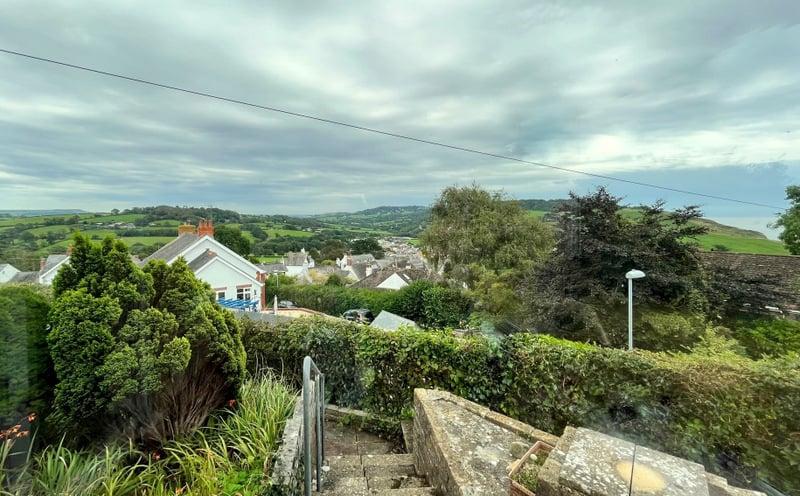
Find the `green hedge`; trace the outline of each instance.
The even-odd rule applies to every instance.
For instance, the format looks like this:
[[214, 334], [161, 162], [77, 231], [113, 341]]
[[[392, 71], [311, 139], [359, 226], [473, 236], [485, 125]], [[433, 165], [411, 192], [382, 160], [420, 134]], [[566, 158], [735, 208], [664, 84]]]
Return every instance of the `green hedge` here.
[[385, 332], [367, 327], [321, 319], [300, 319], [274, 326], [247, 321], [244, 336], [251, 367], [266, 366], [290, 371], [296, 381], [303, 355], [311, 354], [325, 373], [331, 401], [390, 416], [403, 416], [411, 407], [414, 387], [442, 388], [559, 435], [566, 425], [588, 426], [704, 463], [709, 469], [745, 479], [755, 473], [787, 491], [800, 491], [800, 365], [789, 361], [753, 360], [728, 356], [628, 352], [566, 341], [540, 335], [517, 334], [498, 346], [479, 336], [458, 338], [446, 332], [409, 330]]
[[455, 327], [467, 320], [472, 309], [472, 302], [462, 291], [438, 285], [426, 280], [413, 283], [397, 291], [380, 289], [354, 288], [331, 285], [283, 285], [278, 288], [267, 285], [267, 301], [271, 301], [276, 294], [279, 300], [290, 300], [298, 306], [315, 310], [331, 315], [339, 316], [349, 309], [367, 308], [376, 315], [384, 310], [397, 314], [414, 321], [423, 326], [438, 327]]
[[47, 331], [47, 317], [50, 307], [49, 298], [41, 288], [25, 285], [5, 285], [0, 288], [0, 429], [16, 423], [23, 416], [33, 412], [43, 416], [49, 408], [52, 398], [54, 375], [46, 341]]
[[738, 320], [732, 325], [735, 338], [744, 346], [750, 356], [757, 358], [764, 356], [772, 356], [776, 357], [790, 353], [800, 354], [800, 322], [791, 320], [771, 318], [752, 318]]

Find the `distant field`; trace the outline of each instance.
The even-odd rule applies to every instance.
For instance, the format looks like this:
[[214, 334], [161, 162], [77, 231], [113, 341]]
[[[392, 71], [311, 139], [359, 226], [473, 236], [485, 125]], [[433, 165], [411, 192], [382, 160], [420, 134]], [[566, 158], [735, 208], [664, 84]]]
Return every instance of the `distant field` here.
[[281, 261], [283, 257], [277, 255], [275, 256], [262, 256], [254, 257], [261, 263], [274, 263], [279, 262]]
[[722, 234], [710, 233], [705, 235], [699, 236], [697, 240], [700, 247], [705, 250], [710, 250], [718, 245], [725, 246], [730, 252], [760, 254], [783, 255], [790, 254], [781, 241], [757, 238], [746, 238]]

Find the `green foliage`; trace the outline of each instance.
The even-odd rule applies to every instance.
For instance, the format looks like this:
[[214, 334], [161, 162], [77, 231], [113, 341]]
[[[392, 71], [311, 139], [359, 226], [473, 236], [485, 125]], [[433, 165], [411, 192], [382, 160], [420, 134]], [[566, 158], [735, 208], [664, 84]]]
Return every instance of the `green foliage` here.
[[750, 356], [757, 359], [766, 356], [776, 357], [792, 353], [800, 354], [800, 322], [791, 320], [767, 318], [741, 319], [734, 323], [734, 336], [746, 349]]
[[354, 239], [350, 244], [350, 250], [353, 255], [364, 254], [371, 254], [379, 259], [383, 258], [384, 252], [377, 240], [373, 238]]
[[346, 285], [346, 281], [343, 277], [338, 274], [331, 274], [326, 281], [324, 285], [331, 286], [335, 286], [342, 287]]
[[786, 199], [790, 201], [790, 207], [781, 214], [775, 223], [775, 227], [784, 229], [779, 236], [789, 250], [792, 255], [800, 255], [800, 185], [793, 185], [786, 188]]
[[54, 377], [46, 340], [47, 332], [47, 316], [50, 308], [49, 297], [39, 288], [33, 286], [13, 285], [0, 286], [0, 369], [0, 428], [11, 425], [28, 413], [35, 412], [41, 415], [47, 411], [51, 402]]
[[[54, 285], [56, 297], [50, 315], [51, 330], [48, 340], [57, 379], [52, 419], [57, 427], [79, 440], [103, 434], [102, 428], [114, 430], [145, 444], [158, 444], [169, 438], [191, 433], [205, 421], [209, 412], [234, 396], [244, 374], [245, 359], [237, 322], [230, 313], [217, 306], [207, 285], [197, 280], [184, 261], [179, 260], [169, 266], [162, 261], [150, 262], [143, 271], [133, 264], [123, 244], [107, 239], [100, 245], [92, 245], [84, 236], [76, 236], [72, 259], [57, 275]], [[109, 419], [101, 424], [95, 421], [100, 417]]]
[[413, 320], [423, 326], [439, 327], [444, 326], [456, 326], [467, 319], [471, 310], [471, 301], [461, 290], [438, 286], [429, 281], [417, 281], [397, 291], [362, 288], [353, 288], [327, 284], [323, 285], [267, 285], [267, 300], [271, 302], [277, 291], [279, 300], [290, 300], [300, 307], [316, 310], [330, 315], [339, 316], [347, 310], [358, 308], [367, 308], [377, 315], [380, 311], [385, 310]]
[[[573, 339], [583, 339], [608, 345], [615, 345], [616, 321], [611, 319], [609, 328], [606, 317], [627, 301], [624, 273], [633, 268], [644, 269], [648, 276], [636, 281], [636, 305], [646, 304], [698, 313], [706, 311], [705, 282], [696, 247], [685, 240], [706, 232], [707, 228], [697, 223], [701, 213], [693, 206], [671, 212], [663, 212], [663, 202], [638, 208], [635, 215], [628, 215], [618, 199], [600, 187], [595, 193], [585, 196], [571, 195], [571, 199], [559, 208], [557, 245], [553, 257], [529, 278], [520, 289], [535, 328]], [[574, 315], [570, 315], [569, 309], [580, 310]], [[662, 342], [653, 348], [663, 349]]]
[[423, 319], [419, 322], [424, 326], [437, 328], [450, 327], [456, 327], [463, 323], [469, 315], [472, 307], [472, 303], [470, 299], [460, 291], [453, 289], [440, 286], [435, 286], [425, 290], [422, 294], [423, 298]]
[[635, 327], [635, 342], [637, 347], [653, 351], [688, 351], [700, 340], [705, 333], [705, 321], [702, 316], [677, 312], [666, 309], [645, 308], [640, 310], [634, 323]]
[[[170, 441], [157, 452], [143, 453], [128, 445], [108, 445], [98, 452], [72, 449], [61, 443], [48, 447], [32, 457], [21, 467], [12, 471], [0, 471], [0, 496], [24, 496], [76, 495], [97, 496], [174, 495], [178, 494], [204, 496], [215, 494], [251, 496], [267, 494], [271, 483], [265, 475], [278, 445], [286, 420], [293, 410], [296, 397], [293, 391], [268, 375], [257, 378], [249, 378], [242, 384], [240, 400], [234, 408], [216, 413], [207, 427], [188, 438]], [[14, 441], [4, 441], [0, 446], [0, 466], [4, 466], [7, 458], [14, 450]]]
[[251, 253], [252, 247], [250, 242], [242, 233], [239, 228], [225, 225], [221, 225], [216, 227], [215, 226], [214, 238], [221, 243], [235, 252], [240, 255], [245, 256]]
[[552, 246], [552, 230], [539, 220], [527, 214], [518, 203], [509, 201], [500, 193], [491, 193], [474, 185], [462, 188], [447, 187], [432, 208], [430, 225], [420, 237], [423, 250], [433, 263], [444, 267], [446, 274], [472, 286], [475, 281], [469, 266], [475, 264], [495, 271], [528, 269], [543, 258]]
[[753, 361], [737, 355], [730, 342], [716, 332], [706, 333], [694, 353], [673, 354], [638, 351], [633, 353], [532, 334], [516, 334], [498, 346], [478, 336], [459, 338], [443, 331], [402, 330], [390, 332], [324, 319], [301, 319], [273, 326], [255, 322], [246, 323], [245, 339], [251, 367], [271, 367], [297, 374], [303, 355], [311, 355], [325, 372], [331, 401], [386, 416], [400, 417], [411, 408], [414, 387], [445, 389], [558, 435], [566, 425], [586, 426], [608, 432], [705, 464], [709, 469], [745, 480], [757, 475], [788, 491], [800, 491], [800, 478], [796, 469], [800, 460], [800, 416], [800, 368], [796, 359]]

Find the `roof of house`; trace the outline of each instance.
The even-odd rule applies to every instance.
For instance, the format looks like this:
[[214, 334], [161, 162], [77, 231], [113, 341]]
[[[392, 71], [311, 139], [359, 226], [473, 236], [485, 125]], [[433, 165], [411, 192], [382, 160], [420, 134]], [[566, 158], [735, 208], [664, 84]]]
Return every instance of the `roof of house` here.
[[191, 233], [183, 233], [174, 240], [168, 243], [143, 260], [144, 263], [149, 262], [151, 260], [163, 260], [168, 262], [181, 254], [185, 250], [200, 238], [197, 234]]
[[304, 252], [288, 252], [285, 257], [285, 266], [302, 266], [306, 262], [308, 258], [308, 254]]
[[66, 254], [52, 254], [47, 257], [44, 265], [40, 273], [42, 274], [46, 273], [70, 257]]
[[199, 255], [188, 263], [189, 268], [194, 272], [206, 265], [206, 264], [218, 256], [216, 253], [209, 249], [207, 249]]
[[280, 263], [270, 263], [268, 264], [256, 264], [257, 267], [264, 272], [268, 273], [272, 273], [279, 272], [283, 273], [287, 272], [286, 264]]
[[15, 269], [16, 269], [13, 265], [6, 263], [0, 263], [0, 271], [1, 271], [7, 268], [7, 267], [11, 267]]
[[38, 283], [39, 271], [25, 271], [23, 272], [18, 272], [11, 278], [9, 282], [18, 283]]
[[367, 273], [367, 268], [371, 265], [367, 263], [354, 263], [350, 268], [357, 280], [361, 280], [365, 278]]
[[417, 327], [416, 323], [413, 321], [387, 311], [382, 310], [369, 326], [371, 327], [378, 328], [390, 331], [396, 331], [402, 326], [406, 326]]
[[383, 282], [394, 274], [396, 274], [406, 282], [409, 284], [417, 280], [428, 278], [428, 274], [424, 271], [411, 269], [403, 269], [387, 268], [379, 270], [351, 285], [353, 287], [370, 288], [374, 288], [378, 286]]
[[353, 264], [360, 263], [373, 262], [377, 259], [371, 254], [367, 253], [368, 254], [351, 255], [352, 260]]

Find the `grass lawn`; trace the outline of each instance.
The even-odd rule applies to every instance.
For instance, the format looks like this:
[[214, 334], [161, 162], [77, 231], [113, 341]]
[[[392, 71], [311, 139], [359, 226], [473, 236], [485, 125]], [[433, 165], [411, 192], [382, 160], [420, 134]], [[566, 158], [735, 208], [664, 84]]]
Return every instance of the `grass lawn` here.
[[260, 263], [275, 263], [280, 262], [283, 257], [279, 255], [276, 255], [272, 256], [260, 256], [256, 257]]
[[697, 237], [697, 240], [701, 248], [708, 251], [716, 245], [724, 245], [730, 252], [761, 254], [780, 255], [788, 255], [789, 253], [782, 242], [773, 240], [756, 238], [746, 238], [724, 234], [711, 233]]
[[277, 228], [273, 228], [266, 230], [269, 237], [287, 236], [288, 237], [299, 237], [304, 238], [313, 236], [314, 233], [305, 231], [284, 229]]

